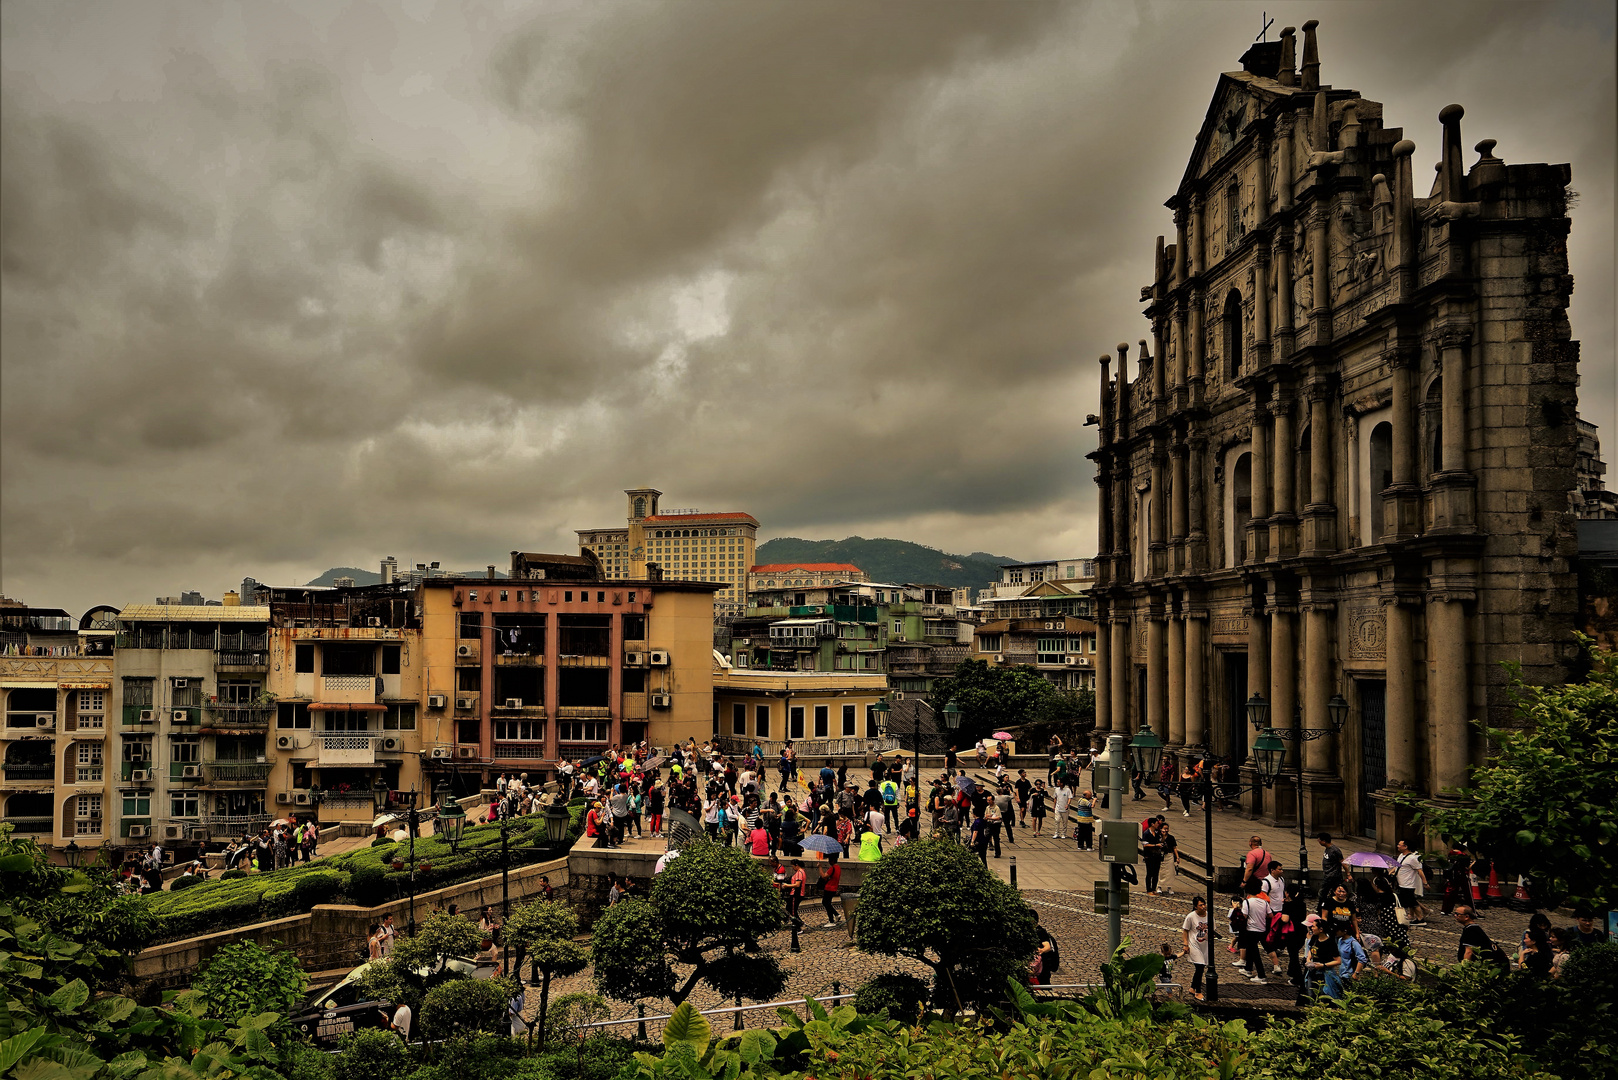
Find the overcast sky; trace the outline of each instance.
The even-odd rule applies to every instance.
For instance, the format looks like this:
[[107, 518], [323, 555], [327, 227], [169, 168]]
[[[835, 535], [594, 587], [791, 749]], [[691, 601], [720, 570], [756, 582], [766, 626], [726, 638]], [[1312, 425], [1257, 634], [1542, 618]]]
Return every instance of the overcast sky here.
[[514, 549], [571, 550], [575, 528], [622, 523], [624, 487], [655, 485], [670, 505], [753, 512], [767, 537], [889, 536], [1033, 559], [1094, 551], [1092, 428], [1100, 352], [1147, 335], [1137, 296], [1218, 73], [1233, 69], [1267, 7], [1280, 26], [1320, 18], [1322, 80], [1381, 101], [1426, 164], [1438, 159], [1439, 108], [1463, 103], [1465, 146], [1491, 136], [1504, 160], [1573, 163], [1573, 334], [1583, 342], [1584, 406], [1618, 459], [1614, 412], [1614, 9], [1612, 3], [819, 3], [713, 2], [178, 4], [8, 0], [0, 10], [0, 190], [3, 588], [34, 605], [122, 604], [194, 587], [216, 597], [243, 577], [301, 583], [332, 564], [373, 568], [382, 556], [476, 568]]

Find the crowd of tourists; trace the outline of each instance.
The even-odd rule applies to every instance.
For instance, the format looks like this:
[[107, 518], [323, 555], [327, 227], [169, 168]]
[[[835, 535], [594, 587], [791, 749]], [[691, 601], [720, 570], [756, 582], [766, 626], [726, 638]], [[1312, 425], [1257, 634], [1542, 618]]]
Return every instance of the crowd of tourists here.
[[[220, 870], [265, 871], [291, 866], [301, 859], [307, 862], [316, 856], [320, 837], [318, 824], [291, 814], [286, 820], [265, 825], [257, 834], [245, 833], [230, 842], [202, 842], [196, 859], [183, 863], [179, 878], [208, 878], [215, 871], [209, 857], [218, 855]], [[171, 856], [159, 841], [126, 860], [118, 870], [118, 889], [131, 894], [144, 894], [162, 890]]]

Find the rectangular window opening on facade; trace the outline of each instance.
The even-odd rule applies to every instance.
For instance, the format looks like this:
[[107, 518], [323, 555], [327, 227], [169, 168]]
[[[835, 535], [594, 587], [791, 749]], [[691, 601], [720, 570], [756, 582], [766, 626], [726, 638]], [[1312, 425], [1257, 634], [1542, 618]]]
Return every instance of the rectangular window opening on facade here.
[[562, 707], [610, 707], [609, 670], [602, 668], [563, 668], [558, 673], [558, 705]]
[[770, 715], [771, 711], [769, 705], [757, 705], [755, 709], [755, 738], [766, 739], [770, 738], [771, 719]]
[[541, 657], [545, 654], [546, 615], [541, 614], [496, 614], [495, 619], [494, 635], [496, 651], [503, 656], [518, 656]]

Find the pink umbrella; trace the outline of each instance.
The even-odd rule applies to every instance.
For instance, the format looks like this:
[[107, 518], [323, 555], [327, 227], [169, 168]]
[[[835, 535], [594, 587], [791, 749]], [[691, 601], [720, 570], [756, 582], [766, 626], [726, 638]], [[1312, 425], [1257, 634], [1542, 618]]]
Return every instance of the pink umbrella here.
[[998, 732], [991, 736], [997, 740], [1004, 740], [1008, 741], [1013, 739], [1013, 736], [1005, 732]]

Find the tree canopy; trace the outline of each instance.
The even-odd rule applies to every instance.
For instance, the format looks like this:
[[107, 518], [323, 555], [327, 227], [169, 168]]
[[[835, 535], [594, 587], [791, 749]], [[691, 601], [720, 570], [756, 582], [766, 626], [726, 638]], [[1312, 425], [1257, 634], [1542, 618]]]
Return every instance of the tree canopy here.
[[506, 948], [514, 950], [514, 970], [520, 975], [525, 957], [540, 974], [540, 1006], [536, 1028], [541, 1046], [545, 1042], [550, 986], [553, 978], [574, 974], [585, 969], [590, 962], [590, 949], [572, 940], [578, 932], [578, 918], [572, 907], [561, 901], [535, 901], [516, 909], [505, 924]]
[[935, 683], [927, 700], [936, 712], [953, 700], [961, 712], [961, 722], [955, 737], [962, 746], [1009, 727], [1037, 727], [1039, 739], [1053, 732], [1063, 735], [1064, 741], [1070, 741], [1073, 735], [1094, 726], [1094, 697], [1090, 692], [1068, 693], [1060, 690], [1030, 667], [992, 667], [985, 661], [968, 659], [959, 664], [953, 676]]
[[1580, 635], [1592, 663], [1588, 678], [1577, 684], [1546, 687], [1514, 683], [1522, 729], [1487, 731], [1493, 750], [1486, 764], [1474, 771], [1464, 806], [1428, 805], [1422, 820], [1444, 835], [1473, 844], [1507, 870], [1527, 872], [1534, 880], [1536, 901], [1549, 908], [1564, 902], [1602, 912], [1618, 905], [1618, 654], [1600, 649]]
[[[592, 946], [596, 985], [602, 994], [620, 1000], [665, 996], [679, 1005], [699, 983], [705, 983], [723, 996], [765, 999], [780, 991], [786, 978], [774, 957], [756, 951], [758, 938], [781, 927], [784, 903], [757, 864], [742, 851], [699, 840], [690, 844], [653, 879], [649, 900], [625, 900], [606, 910], [594, 924]], [[691, 966], [691, 973], [682, 983], [677, 979], [672, 963]]]
[[1008, 977], [1026, 974], [1027, 964], [1038, 945], [1035, 914], [1016, 890], [986, 869], [968, 849], [948, 838], [932, 838], [904, 844], [870, 867], [862, 885], [856, 927], [857, 946], [865, 952], [911, 957], [929, 965], [936, 972], [936, 994], [966, 1002], [1003, 998]]

